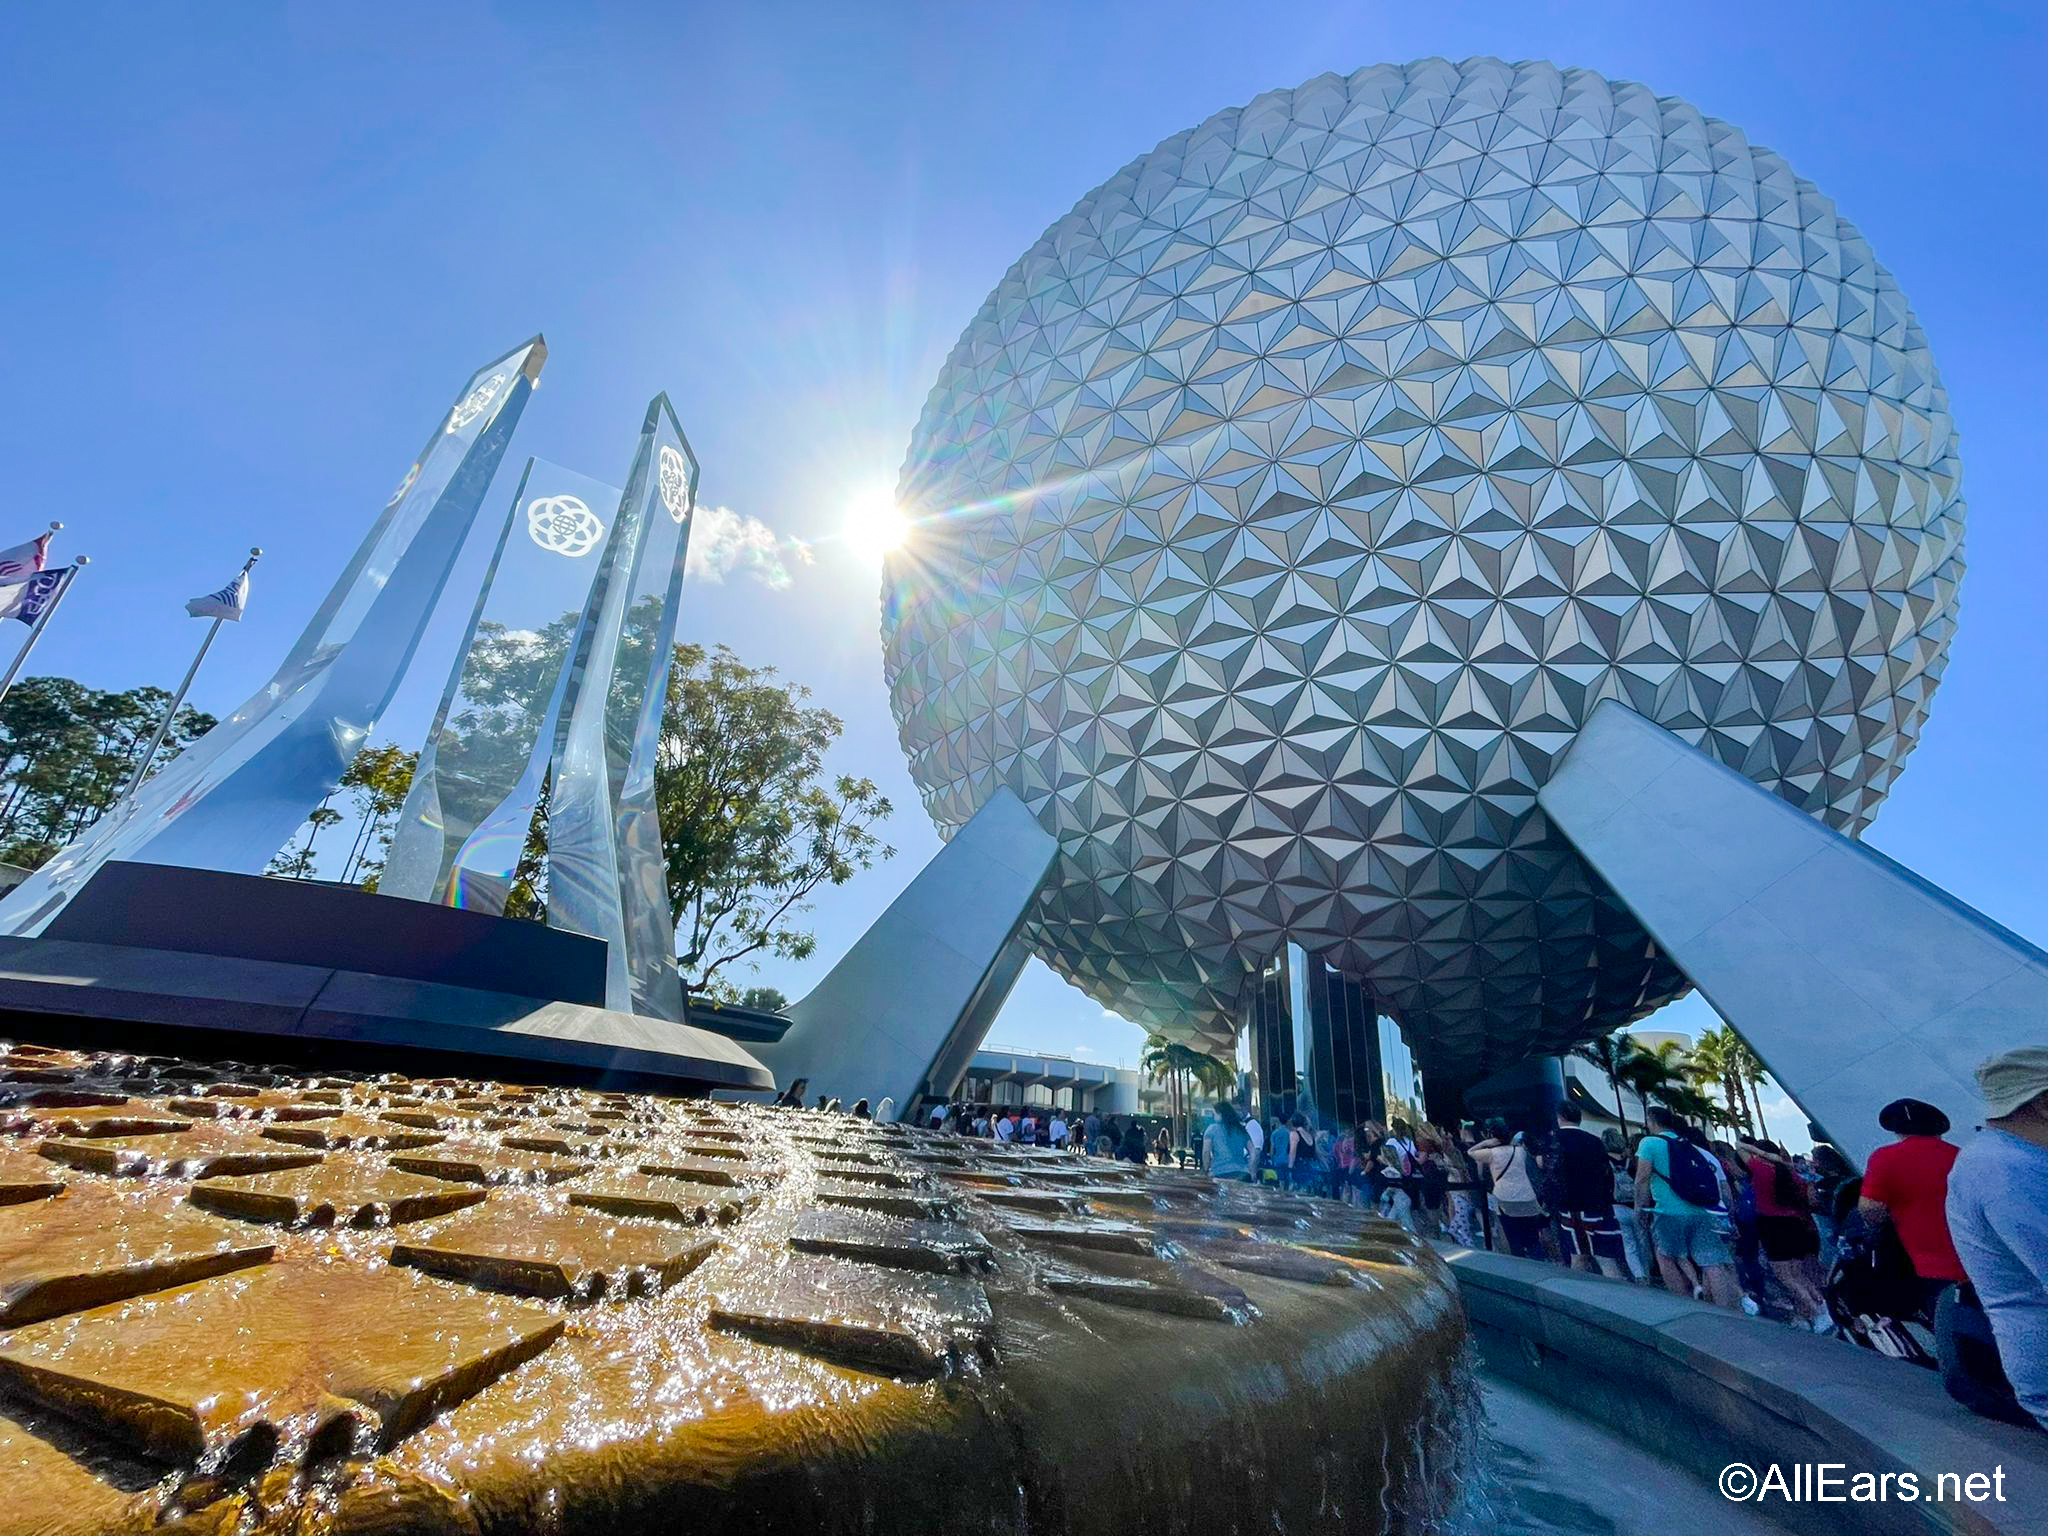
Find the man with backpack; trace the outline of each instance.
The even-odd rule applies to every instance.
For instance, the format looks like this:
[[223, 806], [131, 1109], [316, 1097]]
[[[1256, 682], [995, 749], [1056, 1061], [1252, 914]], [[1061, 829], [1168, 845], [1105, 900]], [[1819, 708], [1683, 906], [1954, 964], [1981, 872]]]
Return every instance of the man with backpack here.
[[1679, 1264], [1688, 1261], [1700, 1270], [1708, 1297], [1714, 1304], [1738, 1311], [1741, 1293], [1728, 1236], [1728, 1218], [1722, 1203], [1714, 1159], [1686, 1136], [1681, 1120], [1666, 1106], [1656, 1105], [1648, 1109], [1649, 1131], [1638, 1145], [1635, 1177], [1638, 1219], [1648, 1226], [1663, 1283], [1676, 1295], [1690, 1294]]

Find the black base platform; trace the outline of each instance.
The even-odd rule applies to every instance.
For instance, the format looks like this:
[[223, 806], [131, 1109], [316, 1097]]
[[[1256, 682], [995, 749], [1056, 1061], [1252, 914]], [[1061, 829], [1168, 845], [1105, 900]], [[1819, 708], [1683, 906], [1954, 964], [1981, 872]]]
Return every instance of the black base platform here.
[[114, 863], [105, 867], [38, 939], [0, 938], [0, 1030], [26, 1039], [138, 1051], [625, 1087], [670, 1092], [773, 1088], [773, 1077], [745, 1047], [719, 1033], [603, 1008], [605, 946], [600, 941], [534, 924], [319, 884], [162, 866]]

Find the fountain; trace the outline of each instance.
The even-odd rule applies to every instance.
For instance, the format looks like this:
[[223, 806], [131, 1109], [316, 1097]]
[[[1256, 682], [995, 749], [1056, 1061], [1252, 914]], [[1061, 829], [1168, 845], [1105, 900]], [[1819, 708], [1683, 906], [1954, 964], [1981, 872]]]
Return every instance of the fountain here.
[[1194, 1174], [946, 1136], [819, 1113], [587, 1089], [100, 1054], [22, 1043], [0, 1053], [0, 1414], [0, 1536], [19, 1531], [819, 1531], [1074, 1532], [1221, 1531], [1418, 1532], [1437, 1529], [1465, 1474], [1451, 1434], [1465, 1325], [1446, 1266], [1397, 1226], [1336, 1203], [1280, 1196]]

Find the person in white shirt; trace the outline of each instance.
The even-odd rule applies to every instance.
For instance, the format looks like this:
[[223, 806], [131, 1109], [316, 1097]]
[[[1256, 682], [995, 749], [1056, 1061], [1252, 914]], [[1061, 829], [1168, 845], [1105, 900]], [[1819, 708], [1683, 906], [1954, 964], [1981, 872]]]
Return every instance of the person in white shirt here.
[[1250, 1143], [1249, 1171], [1251, 1179], [1255, 1182], [1261, 1178], [1265, 1136], [1264, 1128], [1256, 1117], [1245, 1119], [1244, 1126]]
[[1070, 1130], [1069, 1124], [1055, 1111], [1049, 1126], [1050, 1143], [1053, 1148], [1064, 1150], [1067, 1144]]
[[1016, 1122], [1010, 1113], [1006, 1112], [999, 1117], [995, 1126], [995, 1137], [997, 1141], [1006, 1143], [1014, 1140], [1017, 1132]]

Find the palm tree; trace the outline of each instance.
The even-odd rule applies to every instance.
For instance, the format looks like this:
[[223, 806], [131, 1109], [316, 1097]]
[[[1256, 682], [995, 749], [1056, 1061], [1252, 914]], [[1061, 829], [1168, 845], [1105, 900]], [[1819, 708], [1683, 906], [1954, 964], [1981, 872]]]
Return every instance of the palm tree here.
[[1195, 1088], [1219, 1097], [1228, 1093], [1235, 1084], [1236, 1072], [1230, 1063], [1154, 1032], [1147, 1036], [1139, 1064], [1149, 1077], [1168, 1086], [1170, 1118], [1174, 1124], [1176, 1141], [1186, 1144], [1188, 1102]]
[[1720, 1090], [1726, 1107], [1727, 1122], [1748, 1131], [1750, 1119], [1749, 1104], [1741, 1080], [1741, 1058], [1747, 1054], [1744, 1044], [1731, 1028], [1725, 1025], [1704, 1033], [1687, 1057], [1686, 1075], [1691, 1082], [1702, 1087], [1715, 1087]]
[[1651, 1050], [1634, 1045], [1620, 1066], [1624, 1081], [1644, 1102], [1663, 1105], [1682, 1117], [1712, 1125], [1723, 1124], [1733, 1117], [1690, 1085], [1690, 1053], [1679, 1041], [1666, 1041]]
[[1735, 1066], [1737, 1081], [1746, 1086], [1754, 1106], [1755, 1123], [1759, 1136], [1768, 1138], [1768, 1130], [1763, 1118], [1760, 1095], [1761, 1083], [1766, 1074], [1764, 1064], [1739, 1037], [1735, 1036]]
[[1622, 1066], [1628, 1052], [1634, 1048], [1633, 1043], [1621, 1034], [1609, 1034], [1572, 1047], [1570, 1054], [1595, 1066], [1606, 1077], [1615, 1096], [1617, 1115], [1624, 1137], [1628, 1136], [1630, 1129], [1622, 1095]]

